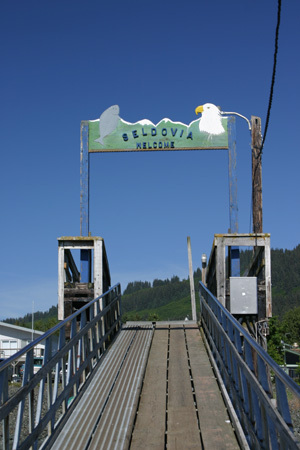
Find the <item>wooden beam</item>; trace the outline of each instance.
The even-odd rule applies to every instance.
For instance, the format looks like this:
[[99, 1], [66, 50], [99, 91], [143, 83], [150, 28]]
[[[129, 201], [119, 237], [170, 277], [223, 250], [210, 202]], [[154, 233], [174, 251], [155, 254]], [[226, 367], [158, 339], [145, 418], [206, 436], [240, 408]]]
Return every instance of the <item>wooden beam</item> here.
[[80, 154], [80, 236], [89, 236], [89, 158], [88, 145], [89, 131], [88, 122], [83, 121], [81, 124], [81, 131]]
[[197, 320], [196, 311], [195, 292], [194, 283], [193, 269], [192, 264], [192, 260], [191, 243], [189, 235], [187, 238], [188, 253], [189, 269], [190, 288], [191, 298], [192, 316], [192, 320], [196, 321]]
[[71, 270], [72, 276], [72, 280], [75, 282], [80, 282], [80, 274], [78, 270], [72, 254], [70, 250], [71, 249], [65, 249], [65, 259], [67, 266], [67, 268]]
[[229, 188], [230, 226], [230, 233], [238, 233], [238, 208], [237, 185], [237, 163], [236, 140], [236, 136], [235, 117], [229, 115], [228, 122], [228, 153], [229, 163], [228, 167], [229, 175]]
[[[217, 254], [216, 263], [217, 267], [216, 271], [217, 283], [217, 297], [221, 304], [225, 307], [226, 305], [226, 251], [225, 249], [226, 245], [223, 238], [219, 238], [216, 244], [217, 248], [216, 249], [216, 256]], [[216, 242], [216, 237], [215, 240]]]
[[64, 249], [63, 245], [59, 245], [58, 250], [58, 320], [62, 320], [65, 318], [64, 315], [64, 262]]
[[265, 276], [266, 298], [266, 316], [267, 318], [272, 317], [272, 299], [271, 278], [271, 253], [270, 242], [267, 242], [265, 248]]

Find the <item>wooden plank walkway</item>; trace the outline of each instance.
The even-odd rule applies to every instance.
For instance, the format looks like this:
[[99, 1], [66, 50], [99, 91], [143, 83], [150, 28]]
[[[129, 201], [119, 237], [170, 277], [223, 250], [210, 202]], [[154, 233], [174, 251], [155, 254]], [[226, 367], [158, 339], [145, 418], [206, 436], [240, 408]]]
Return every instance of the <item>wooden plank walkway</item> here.
[[240, 448], [228, 416], [227, 411], [204, 346], [198, 327], [187, 323], [177, 326], [170, 323], [170, 327], [157, 324], [149, 357], [142, 394], [130, 448], [136, 450], [142, 448], [161, 449], [165, 448], [174, 449], [204, 448], [209, 449], [236, 449]]
[[51, 448], [68, 449], [145, 449], [236, 449], [240, 448], [230, 421], [198, 328], [195, 323], [187, 322], [171, 323], [157, 323], [155, 329], [148, 323], [124, 327], [99, 367], [88, 388]]

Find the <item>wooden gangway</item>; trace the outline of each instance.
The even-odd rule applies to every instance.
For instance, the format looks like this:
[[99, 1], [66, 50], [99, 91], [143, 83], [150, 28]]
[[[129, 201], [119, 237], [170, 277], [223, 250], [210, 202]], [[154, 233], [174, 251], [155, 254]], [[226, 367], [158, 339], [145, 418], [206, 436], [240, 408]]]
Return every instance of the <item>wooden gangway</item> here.
[[114, 343], [109, 349], [87, 388], [73, 408], [71, 415], [63, 425], [59, 435], [51, 448], [70, 449], [186, 449], [194, 448], [211, 449], [236, 449], [240, 447], [216, 378], [197, 324], [190, 321], [184, 322], [130, 323], [123, 327]]

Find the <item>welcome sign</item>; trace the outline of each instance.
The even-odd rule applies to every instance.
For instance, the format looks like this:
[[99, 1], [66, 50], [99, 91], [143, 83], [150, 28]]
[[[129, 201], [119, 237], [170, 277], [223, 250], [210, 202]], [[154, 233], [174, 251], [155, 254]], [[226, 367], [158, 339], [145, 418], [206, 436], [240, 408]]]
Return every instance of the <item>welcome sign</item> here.
[[120, 110], [118, 105], [114, 105], [103, 112], [98, 120], [88, 121], [88, 152], [111, 152], [134, 151], [164, 151], [181, 150], [214, 149], [228, 149], [228, 140], [227, 117], [222, 116], [221, 112], [217, 106], [209, 103], [196, 108], [196, 114], [201, 113], [201, 117], [187, 125], [181, 122], [175, 122], [167, 118], [163, 119], [156, 125], [146, 118], [135, 123], [128, 122], [122, 119], [119, 114]]

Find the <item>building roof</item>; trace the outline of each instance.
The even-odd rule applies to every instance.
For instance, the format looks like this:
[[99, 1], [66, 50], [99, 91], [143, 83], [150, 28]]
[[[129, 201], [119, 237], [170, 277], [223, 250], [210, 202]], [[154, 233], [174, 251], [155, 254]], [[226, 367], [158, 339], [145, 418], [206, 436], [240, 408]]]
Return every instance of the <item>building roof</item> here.
[[36, 335], [43, 335], [44, 333], [44, 332], [37, 330], [32, 330], [31, 328], [23, 327], [22, 327], [4, 322], [0, 322], [0, 329], [2, 328], [6, 329], [17, 330], [25, 332], [32, 334], [33, 333]]

